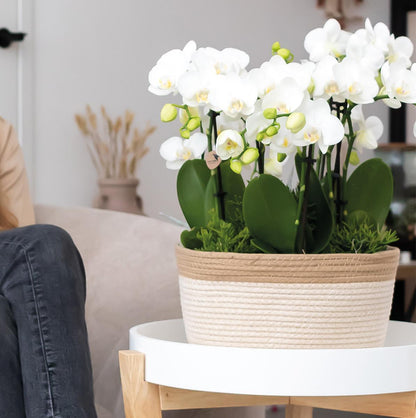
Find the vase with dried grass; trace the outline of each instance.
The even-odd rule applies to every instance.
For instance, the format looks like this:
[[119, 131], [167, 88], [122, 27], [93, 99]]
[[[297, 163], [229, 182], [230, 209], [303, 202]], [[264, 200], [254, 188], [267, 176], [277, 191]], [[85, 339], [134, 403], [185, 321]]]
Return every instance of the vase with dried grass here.
[[145, 144], [146, 140], [156, 128], [148, 123], [142, 131], [137, 128], [132, 129], [134, 114], [127, 109], [124, 116], [119, 116], [113, 120], [109, 116], [104, 106], [101, 107], [101, 123], [98, 122], [97, 114], [87, 105], [85, 115], [75, 114], [75, 120], [80, 130], [86, 138], [87, 148], [98, 174], [99, 194], [94, 201], [93, 206], [98, 208], [139, 214], [143, 214], [141, 197], [137, 195], [136, 191], [139, 181], [136, 177], [136, 170], [141, 159], [148, 153], [149, 149]]

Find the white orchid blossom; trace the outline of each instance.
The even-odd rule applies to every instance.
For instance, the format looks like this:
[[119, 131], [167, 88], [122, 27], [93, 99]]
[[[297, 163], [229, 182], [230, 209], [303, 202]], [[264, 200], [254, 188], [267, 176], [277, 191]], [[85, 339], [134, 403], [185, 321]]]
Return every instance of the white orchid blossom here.
[[296, 152], [297, 148], [295, 144], [294, 145], [295, 135], [285, 127], [287, 118], [283, 118], [280, 122], [280, 128], [277, 134], [270, 139], [270, 149], [276, 151], [277, 153], [292, 154]]
[[[247, 130], [246, 135], [247, 141], [251, 141], [256, 139], [258, 133], [266, 129], [270, 125], [272, 121], [270, 119], [266, 119], [263, 114], [263, 110], [261, 110], [254, 113], [247, 118], [246, 123], [246, 128]], [[267, 144], [270, 142], [264, 139], [263, 143]]]
[[304, 46], [306, 50], [310, 55], [310, 60], [315, 62], [319, 61], [328, 55], [332, 55], [336, 57], [339, 57], [345, 54], [347, 43], [351, 34], [341, 29], [340, 24], [334, 19], [329, 19], [322, 28], [317, 28], [309, 32], [305, 37]]
[[216, 146], [216, 152], [222, 160], [226, 160], [230, 158], [235, 158], [239, 156], [243, 152], [244, 148], [244, 142], [239, 132], [229, 129], [221, 132], [218, 136]]
[[233, 48], [227, 48], [221, 51], [210, 47], [198, 49], [193, 55], [192, 58], [193, 64], [198, 71], [203, 72], [209, 72], [216, 75], [224, 75], [232, 73], [238, 74], [245, 69], [249, 62], [249, 58], [248, 54], [240, 50]]
[[383, 131], [383, 124], [379, 118], [375, 116], [371, 116], [365, 119], [361, 106], [357, 106], [352, 109], [351, 113], [351, 117], [353, 124], [356, 136], [354, 146], [361, 152], [363, 148], [370, 149], [376, 149], [378, 144], [377, 142], [382, 135]]
[[215, 84], [215, 79], [216, 77], [208, 73], [203, 73], [195, 71], [188, 71], [181, 76], [178, 81], [178, 92], [183, 98], [183, 103], [193, 107], [201, 106], [205, 106], [209, 104], [209, 95], [212, 88]]
[[302, 105], [301, 111], [305, 114], [306, 120], [305, 127], [296, 134], [295, 133], [293, 144], [300, 146], [305, 146], [315, 144], [317, 143], [322, 153], [326, 153], [330, 145], [334, 145], [340, 142], [344, 136], [344, 128], [341, 122], [336, 116], [332, 115], [328, 103], [323, 99], [318, 99], [316, 100], [309, 100]]
[[411, 61], [410, 59], [413, 53], [414, 47], [412, 41], [408, 37], [402, 36], [395, 38], [392, 36], [388, 44], [388, 48], [387, 59], [389, 63], [400, 62], [407, 68], [411, 66]]
[[235, 74], [229, 74], [225, 76], [222, 75], [218, 76], [214, 87], [210, 92], [208, 99], [213, 109], [219, 112], [222, 111], [228, 116], [233, 118], [237, 118], [250, 115], [254, 110], [254, 106], [257, 99], [257, 92], [255, 86], [246, 78], [242, 78]]
[[397, 107], [397, 101], [405, 103], [416, 103], [416, 72], [414, 63], [409, 71], [402, 62], [394, 62], [390, 65], [387, 61], [381, 69], [381, 78], [384, 85], [384, 91], [393, 101], [388, 101], [385, 103], [391, 107]]
[[279, 158], [279, 152], [271, 148], [270, 149], [268, 155], [265, 159], [264, 169], [264, 173], [272, 175], [276, 177], [281, 177], [283, 173], [283, 169], [286, 163], [288, 162], [289, 158], [286, 157], [283, 161], [279, 161], [278, 156]]
[[278, 114], [290, 113], [294, 111], [301, 105], [306, 93], [293, 78], [283, 78], [276, 86], [270, 93], [265, 96], [262, 102], [262, 109], [275, 108]]
[[177, 94], [177, 84], [180, 77], [188, 70], [192, 54], [196, 49], [196, 45], [194, 41], [189, 41], [185, 46], [183, 50], [175, 49], [168, 52], [161, 57], [149, 73], [148, 79], [150, 85], [148, 89], [151, 93], [158, 95], [167, 95], [171, 93]]
[[346, 99], [358, 104], [363, 104], [372, 103], [379, 91], [379, 87], [372, 71], [368, 68], [363, 66], [359, 61], [347, 57], [338, 65], [334, 67], [335, 78], [341, 87], [341, 95]]
[[188, 139], [183, 139], [179, 137], [171, 137], [161, 144], [160, 150], [160, 154], [166, 161], [166, 167], [169, 169], [178, 169], [182, 166], [184, 162], [191, 159], [200, 158], [202, 154], [206, 151], [208, 142], [206, 134], [199, 133], [195, 133]]
[[375, 75], [377, 72], [384, 62], [388, 52], [388, 45], [391, 41], [389, 28], [383, 23], [377, 23], [373, 28], [369, 19], [366, 19], [365, 24], [365, 29], [359, 29], [349, 38], [346, 50], [346, 56], [359, 61], [365, 67], [372, 69]]
[[327, 56], [315, 65], [316, 66], [312, 75], [312, 79], [314, 84], [313, 97], [316, 98], [321, 98], [328, 99], [332, 97], [335, 101], [342, 101], [346, 98], [342, 94], [342, 87], [340, 87], [337, 80], [335, 76], [334, 69], [339, 64], [337, 60], [332, 56]]

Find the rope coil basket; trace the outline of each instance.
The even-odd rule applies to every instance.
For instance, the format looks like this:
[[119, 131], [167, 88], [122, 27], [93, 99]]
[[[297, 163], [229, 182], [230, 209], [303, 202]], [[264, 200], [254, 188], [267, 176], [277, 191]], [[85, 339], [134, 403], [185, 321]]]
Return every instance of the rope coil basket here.
[[207, 252], [191, 250], [178, 246], [176, 250], [182, 309], [188, 342], [198, 344], [261, 348], [358, 348], [382, 346], [386, 335], [400, 251], [396, 248], [390, 247], [385, 251], [373, 254], [251, 254]]

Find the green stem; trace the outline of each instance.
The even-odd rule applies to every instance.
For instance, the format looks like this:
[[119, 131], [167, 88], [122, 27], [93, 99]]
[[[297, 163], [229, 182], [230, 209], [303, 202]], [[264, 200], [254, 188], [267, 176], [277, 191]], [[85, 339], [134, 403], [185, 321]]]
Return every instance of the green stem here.
[[308, 152], [308, 158], [306, 158], [306, 151], [305, 147], [302, 151], [302, 163], [300, 185], [299, 198], [298, 203], [296, 220], [295, 222], [298, 226], [298, 230], [296, 240], [296, 249], [298, 253], [304, 253], [306, 249], [305, 235], [307, 216], [310, 174], [313, 167], [314, 145], [310, 145]]
[[[217, 200], [218, 208], [217, 212], [219, 218], [223, 220], [225, 219], [225, 213], [224, 196], [225, 194], [223, 190], [222, 183], [221, 169], [219, 164], [219, 166], [213, 170], [211, 170], [211, 174], [215, 175], [216, 180], [215, 183], [215, 196]], [[217, 137], [218, 136], [217, 129], [216, 118], [219, 114], [217, 112], [210, 110], [209, 114], [210, 120], [209, 125], [208, 144], [208, 148], [211, 152], [213, 148], [212, 138], [215, 146]], [[211, 134], [214, 133], [214, 136]]]
[[264, 144], [258, 141], [256, 141], [256, 146], [259, 152], [258, 165], [258, 170], [259, 174], [263, 174], [264, 172], [264, 162], [265, 148]]

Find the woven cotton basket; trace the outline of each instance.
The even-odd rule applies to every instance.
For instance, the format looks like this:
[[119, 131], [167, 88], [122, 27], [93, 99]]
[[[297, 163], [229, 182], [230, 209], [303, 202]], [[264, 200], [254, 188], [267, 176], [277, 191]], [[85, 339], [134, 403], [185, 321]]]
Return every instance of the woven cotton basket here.
[[265, 348], [357, 348], [382, 346], [385, 340], [393, 293], [395, 276], [399, 259], [399, 249], [390, 247], [385, 251], [373, 254], [247, 254], [206, 252], [191, 250], [178, 246], [176, 251], [179, 274], [182, 310], [188, 342], [197, 344]]

